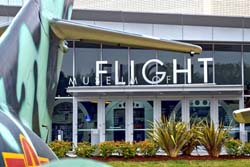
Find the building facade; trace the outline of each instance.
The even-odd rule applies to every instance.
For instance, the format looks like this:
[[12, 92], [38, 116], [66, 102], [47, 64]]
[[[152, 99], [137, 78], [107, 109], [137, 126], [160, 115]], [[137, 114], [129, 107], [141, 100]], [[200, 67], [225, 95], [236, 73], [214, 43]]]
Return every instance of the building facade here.
[[[189, 123], [198, 118], [207, 118], [214, 121], [218, 126], [221, 122], [224, 126], [232, 126], [231, 133], [234, 137], [244, 140], [248, 140], [248, 125], [239, 124], [234, 121], [232, 112], [240, 108], [249, 107], [250, 54], [248, 18], [179, 15], [123, 12], [93, 11], [87, 10], [74, 17], [83, 17], [80, 21], [88, 24], [116, 30], [188, 42], [199, 45], [203, 48], [202, 55], [193, 55], [142, 48], [131, 48], [98, 43], [89, 43], [85, 41], [69, 41], [70, 50], [64, 58], [56, 100], [55, 114], [54, 118], [60, 117], [62, 123], [64, 118], [69, 120], [67, 125], [59, 122], [54, 122], [54, 129], [63, 128], [65, 137], [70, 141], [77, 131], [77, 137], [72, 140], [98, 142], [109, 140], [116, 140], [137, 141], [147, 139], [147, 132], [150, 128], [150, 123], [155, 120], [159, 120], [161, 116], [170, 116], [174, 112], [177, 119]], [[72, 119], [77, 119], [77, 125], [72, 125]], [[72, 137], [72, 127], [74, 132]]]
[[141, 48], [126, 47], [118, 45], [112, 45], [104, 43], [90, 43], [86, 41], [68, 41], [69, 51], [65, 54], [59, 80], [58, 90], [56, 95], [52, 123], [52, 140], [57, 139], [59, 134], [64, 140], [76, 142], [87, 141], [94, 143], [110, 140], [140, 141], [148, 137], [147, 133], [151, 127], [151, 123], [159, 119], [163, 116], [169, 117], [175, 115], [176, 119], [192, 124], [193, 119], [206, 118], [215, 122], [217, 126], [221, 123], [225, 126], [232, 126], [231, 135], [244, 141], [250, 140], [249, 125], [239, 124], [234, 121], [232, 112], [238, 108], [250, 107], [250, 19], [245, 17], [238, 17], [176, 14], [91, 10], [76, 9], [73, 13], [73, 19], [91, 25], [98, 26], [115, 30], [167, 39], [182, 41], [196, 44], [202, 47], [203, 51], [201, 55], [194, 55]]

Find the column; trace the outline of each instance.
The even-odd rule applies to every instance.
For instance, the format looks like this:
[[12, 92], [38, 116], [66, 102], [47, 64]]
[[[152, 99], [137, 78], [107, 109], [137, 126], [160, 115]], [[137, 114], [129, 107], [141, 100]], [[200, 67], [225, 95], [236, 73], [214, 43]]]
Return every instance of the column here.
[[153, 112], [153, 116], [154, 122], [157, 121], [159, 121], [161, 118], [161, 100], [156, 98], [154, 98]]
[[[240, 123], [240, 128], [239, 126], [240, 130], [240, 140], [244, 143], [246, 140], [247, 142], [247, 132], [245, 130], [245, 124], [244, 123]], [[239, 109], [243, 109], [244, 107], [244, 98], [240, 98], [239, 103]]]
[[212, 119], [215, 125], [215, 127], [218, 127], [219, 123], [219, 119], [218, 106], [218, 100], [214, 98], [212, 98], [210, 102], [211, 102], [210, 105], [210, 115], [211, 121]]
[[73, 151], [76, 146], [77, 148], [78, 136], [78, 121], [77, 123], [78, 117], [78, 113], [77, 98], [75, 97], [73, 97], [73, 113], [72, 128], [72, 133], [73, 131], [72, 136], [73, 149]]
[[181, 108], [182, 106], [182, 121], [188, 123], [189, 124], [190, 120], [189, 116], [190, 118], [189, 104], [189, 100], [188, 100], [185, 98], [183, 99], [182, 100], [181, 106], [182, 104]]
[[126, 133], [125, 137], [126, 135], [126, 141], [133, 142], [133, 100], [132, 98], [128, 98], [126, 101], [125, 118], [126, 116], [126, 130], [125, 135]]
[[102, 142], [106, 141], [105, 140], [105, 104], [104, 99], [98, 99], [97, 112], [97, 116], [98, 128], [97, 126], [99, 133], [99, 137], [100, 137], [99, 141]]

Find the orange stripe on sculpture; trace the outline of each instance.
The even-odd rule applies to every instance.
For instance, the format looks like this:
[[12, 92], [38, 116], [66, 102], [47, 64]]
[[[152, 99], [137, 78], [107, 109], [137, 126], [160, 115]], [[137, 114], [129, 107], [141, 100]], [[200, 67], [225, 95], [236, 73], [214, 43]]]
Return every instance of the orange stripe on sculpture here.
[[48, 163], [49, 161], [49, 159], [44, 157], [38, 157], [38, 156], [35, 151], [23, 135], [20, 134], [19, 136], [23, 151], [23, 154], [14, 153], [4, 152], [2, 154], [5, 165], [5, 167], [37, 167], [41, 165], [41, 164]]

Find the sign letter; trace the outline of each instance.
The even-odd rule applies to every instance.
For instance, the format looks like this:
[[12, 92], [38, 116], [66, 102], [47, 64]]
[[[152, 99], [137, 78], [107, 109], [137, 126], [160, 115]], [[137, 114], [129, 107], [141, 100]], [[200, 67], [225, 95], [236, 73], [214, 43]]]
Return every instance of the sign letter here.
[[189, 57], [187, 60], [187, 69], [177, 69], [177, 60], [175, 59], [173, 59], [173, 83], [176, 84], [177, 82], [177, 73], [187, 73], [188, 77], [188, 83], [191, 83], [191, 60]]
[[156, 77], [158, 78], [158, 75], [161, 75], [161, 78], [155, 80], [154, 82], [153, 80], [151, 81], [149, 80], [146, 75], [146, 70], [147, 66], [151, 63], [155, 63], [153, 62], [160, 64], [162, 67], [164, 63], [161, 61], [157, 59], [152, 59], [150, 60], [149, 60], [143, 65], [142, 72], [143, 77], [146, 82], [150, 84], [157, 84], [161, 82], [162, 82], [166, 75], [166, 72], [162, 72], [156, 71]]
[[131, 66], [130, 71], [130, 84], [133, 85], [135, 84], [135, 80], [134, 67], [134, 60], [131, 60], [131, 64], [130, 62]]
[[124, 82], [120, 82], [119, 79], [119, 74], [118, 65], [118, 61], [115, 61], [115, 85], [123, 85], [127, 84]]
[[207, 83], [208, 81], [208, 61], [213, 61], [213, 58], [198, 58], [198, 62], [203, 62], [204, 68], [204, 83]]
[[96, 82], [96, 86], [100, 85], [100, 74], [107, 74], [107, 71], [105, 70], [100, 70], [100, 65], [102, 64], [106, 64], [109, 62], [105, 61], [96, 61], [96, 77], [95, 78]]

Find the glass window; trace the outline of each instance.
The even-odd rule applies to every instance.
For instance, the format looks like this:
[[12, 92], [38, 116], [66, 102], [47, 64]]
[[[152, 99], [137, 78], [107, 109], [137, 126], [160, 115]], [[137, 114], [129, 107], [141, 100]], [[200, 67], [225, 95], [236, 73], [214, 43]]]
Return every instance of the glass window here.
[[[58, 135], [61, 134], [61, 139], [62, 139], [66, 141], [72, 141], [72, 117], [73, 119], [72, 110], [72, 100], [56, 100], [52, 119], [52, 140], [54, 140], [58, 139]], [[78, 105], [78, 142], [86, 141], [91, 143], [92, 139], [96, 141], [100, 139], [93, 139], [92, 135], [91, 130], [97, 128], [97, 103], [95, 102], [79, 102]]]
[[[92, 102], [88, 101], [89, 102], [86, 101], [82, 102], [78, 102], [78, 138], [78, 142], [87, 141], [87, 142], [91, 142], [92, 138], [95, 137], [91, 132], [92, 129], [97, 129], [97, 102], [93, 101]], [[94, 140], [96, 140], [95, 138]]]
[[[142, 70], [143, 66], [147, 61], [151, 59], [155, 59], [156, 57], [156, 51], [152, 50], [140, 49], [130, 49], [130, 60], [134, 60], [135, 68], [134, 66], [135, 78], [135, 84], [142, 85], [150, 85], [144, 79], [142, 75]], [[150, 81], [151, 80], [152, 80], [155, 75], [156, 69], [156, 64], [154, 63], [150, 63], [152, 64], [149, 64], [147, 69], [146, 70], [146, 75]]]
[[215, 45], [215, 53], [214, 57], [215, 63], [215, 82], [216, 84], [225, 85], [237, 84], [241, 84], [241, 45]]
[[250, 45], [244, 45], [244, 94], [246, 95], [250, 95]]
[[196, 100], [191, 100], [189, 101], [190, 115], [190, 123], [192, 124], [194, 121], [202, 119], [208, 119], [206, 120], [210, 121], [210, 101], [206, 99], [194, 99]]
[[105, 117], [106, 135], [106, 141], [125, 141], [125, 109], [126, 103], [123, 101], [105, 101]]
[[95, 83], [96, 65], [96, 61], [100, 60], [100, 52], [101, 54], [100, 44], [93, 44], [80, 42], [76, 42], [76, 62], [75, 60], [76, 67], [75, 71], [76, 75], [77, 86], [91, 86], [96, 85]]
[[95, 101], [89, 102], [91, 101], [85, 101], [83, 102], [78, 102], [78, 129], [96, 129], [97, 127], [97, 102]]
[[147, 134], [147, 130], [152, 127], [150, 127], [150, 126], [153, 120], [153, 101], [134, 101], [133, 106], [133, 114], [134, 132], [134, 141], [142, 141], [146, 139], [144, 138], [148, 138]]
[[161, 101], [161, 111], [162, 117], [165, 117], [169, 119], [170, 117], [174, 117], [176, 119], [174, 120], [180, 121], [182, 120], [181, 115], [181, 101], [179, 100], [169, 100], [167, 101]]
[[233, 111], [239, 109], [239, 101], [237, 100], [220, 100], [218, 101], [219, 113], [219, 122], [223, 124], [224, 126], [228, 127], [228, 126], [232, 127], [231, 132], [230, 132], [233, 137], [239, 139], [239, 123], [235, 122], [233, 116]]
[[[161, 84], [173, 84], [173, 59], [176, 59], [177, 63], [177, 70], [182, 69], [184, 69], [185, 65], [184, 64], [185, 55], [187, 54], [173, 52], [165, 51], [158, 51], [158, 59], [162, 61], [164, 64], [164, 66], [158, 66], [158, 71], [162, 71], [166, 72], [166, 76], [165, 80], [163, 80]], [[182, 73], [177, 73], [177, 84], [184, 84], [184, 79], [185, 75]]]
[[63, 60], [61, 69], [59, 79], [57, 90], [56, 96], [70, 96], [70, 94], [66, 92], [66, 89], [69, 85], [69, 80], [73, 78], [73, 53], [72, 42], [69, 42], [69, 49], [67, 53], [63, 56]]
[[245, 108], [249, 108], [250, 106], [250, 97], [244, 97], [244, 102]]
[[[213, 58], [212, 44], [196, 44], [202, 47], [202, 53], [199, 55], [197, 55], [191, 56], [187, 54], [187, 58], [191, 58], [192, 66], [192, 83], [204, 83], [204, 62], [202, 61], [198, 61], [198, 59], [205, 58]], [[208, 61], [207, 64], [207, 83], [213, 83], [213, 61]]]
[[118, 80], [120, 83], [120, 85], [123, 81], [125, 84], [123, 85], [127, 85], [128, 81], [128, 48], [124, 47], [125, 48], [112, 46], [103, 45], [102, 56], [102, 60], [105, 61], [105, 60], [108, 61], [108, 64], [103, 65], [103, 70], [107, 70], [108, 72], [108, 74], [103, 74], [102, 81], [102, 85], [115, 85], [115, 61], [118, 61]]
[[[72, 141], [72, 100], [56, 100], [52, 118], [52, 140], [57, 140], [60, 138], [63, 140], [68, 141]], [[61, 135], [60, 137], [58, 136]]]

